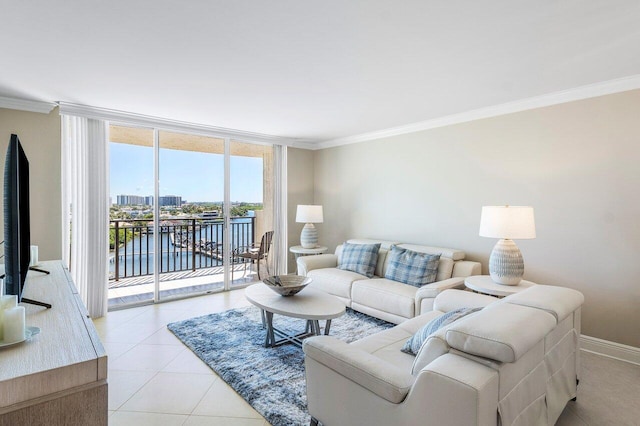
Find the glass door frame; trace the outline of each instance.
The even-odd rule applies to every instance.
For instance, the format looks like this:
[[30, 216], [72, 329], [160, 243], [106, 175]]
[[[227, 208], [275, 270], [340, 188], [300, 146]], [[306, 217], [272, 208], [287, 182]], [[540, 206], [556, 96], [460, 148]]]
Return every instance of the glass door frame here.
[[[227, 291], [231, 290], [231, 269], [233, 266], [231, 263], [231, 238], [229, 234], [231, 217], [230, 217], [231, 165], [231, 138], [224, 137], [224, 159], [224, 186], [223, 209], [223, 235], [228, 236], [223, 241], [223, 287], [220, 291]], [[160, 251], [160, 242], [161, 236], [159, 235], [160, 223], [160, 131], [165, 129], [154, 127], [153, 131], [154, 145], [153, 143], [154, 155], [154, 251], [155, 252], [154, 261], [155, 265], [161, 265], [160, 258], [162, 254]], [[173, 299], [173, 298], [160, 298], [160, 272], [157, 266], [154, 269], [154, 293], [153, 302], [157, 303]]]
[[208, 293], [228, 291], [245, 287], [251, 283], [232, 286], [232, 258], [231, 253], [232, 237], [224, 237], [223, 248], [225, 255], [223, 259], [223, 285], [222, 289], [209, 290], [177, 296], [161, 297], [160, 264], [161, 253], [160, 214], [160, 139], [162, 131], [182, 133], [186, 135], [194, 135], [220, 139], [224, 141], [224, 196], [222, 213], [223, 217], [223, 234], [227, 236], [232, 228], [231, 223], [231, 161], [232, 143], [238, 142], [273, 147], [278, 144], [276, 141], [254, 140], [250, 137], [243, 137], [239, 135], [218, 134], [214, 131], [201, 131], [196, 128], [191, 129], [181, 126], [174, 126], [156, 125], [152, 123], [129, 122], [125, 120], [108, 120], [109, 125], [152, 130], [153, 134], [153, 221], [154, 249], [153, 297], [139, 302], [128, 303], [122, 308], [143, 304], [160, 303], [187, 297], [197, 296]]
[[223, 244], [223, 252], [225, 255], [223, 259], [224, 269], [223, 267], [224, 278], [223, 291], [229, 291], [231, 288], [231, 269], [233, 266], [231, 263], [231, 237], [229, 231], [231, 229], [230, 224], [230, 189], [231, 185], [230, 172], [231, 142], [230, 138], [226, 137], [224, 139], [224, 190], [223, 213], [224, 218], [223, 231], [225, 236]]
[[159, 188], [159, 163], [160, 159], [159, 146], [159, 128], [153, 128], [153, 139], [154, 167], [153, 171], [154, 177], [154, 192], [153, 199], [154, 221], [153, 219], [154, 227], [153, 233], [154, 237], [154, 283], [153, 302], [157, 303], [161, 301], [160, 296], [160, 269], [162, 252], [160, 252], [161, 246], [160, 217]]

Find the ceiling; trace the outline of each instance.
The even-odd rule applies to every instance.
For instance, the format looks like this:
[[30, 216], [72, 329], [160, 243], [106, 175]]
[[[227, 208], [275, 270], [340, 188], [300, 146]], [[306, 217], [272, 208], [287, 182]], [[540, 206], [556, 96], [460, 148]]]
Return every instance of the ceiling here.
[[3, 22], [0, 26], [0, 96], [43, 101], [61, 101], [314, 142], [328, 141], [409, 124], [624, 77], [640, 75], [640, 1], [544, 0], [540, 1], [330, 0], [317, 1], [125, 0], [74, 2], [0, 0]]

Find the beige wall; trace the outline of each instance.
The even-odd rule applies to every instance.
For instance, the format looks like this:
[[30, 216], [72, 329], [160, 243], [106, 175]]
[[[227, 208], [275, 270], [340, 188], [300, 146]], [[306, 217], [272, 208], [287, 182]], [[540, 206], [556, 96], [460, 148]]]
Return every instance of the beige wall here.
[[[295, 223], [296, 209], [298, 204], [312, 204], [314, 199], [313, 162], [314, 152], [295, 148], [288, 148], [287, 154], [288, 158], [287, 178], [288, 190], [288, 242], [287, 247], [295, 246], [300, 244], [300, 233], [304, 224]], [[296, 270], [296, 265], [294, 255], [289, 252], [288, 265], [288, 270], [293, 274]], [[321, 230], [323, 224], [317, 224], [318, 229]]]
[[325, 222], [320, 230], [320, 240], [331, 248], [349, 237], [373, 237], [465, 249], [469, 258], [483, 262], [485, 274], [489, 254], [496, 240], [477, 236], [482, 205], [530, 205], [535, 207], [537, 239], [516, 241], [525, 258], [525, 278], [542, 283], [579, 289], [586, 297], [583, 313], [583, 334], [640, 347], [640, 90], [632, 91], [368, 142], [316, 151], [314, 161], [314, 202], [324, 205]]
[[[39, 259], [44, 260], [61, 259], [61, 146], [60, 142], [61, 128], [60, 119], [57, 108], [48, 114], [34, 113], [0, 108], [0, 169], [4, 171], [4, 163], [8, 142], [12, 133], [17, 134], [29, 160], [30, 178], [31, 245], [39, 245]], [[4, 178], [3, 171], [0, 175], [0, 183]], [[0, 218], [4, 214], [0, 208]], [[4, 234], [4, 229], [0, 229], [0, 233]]]

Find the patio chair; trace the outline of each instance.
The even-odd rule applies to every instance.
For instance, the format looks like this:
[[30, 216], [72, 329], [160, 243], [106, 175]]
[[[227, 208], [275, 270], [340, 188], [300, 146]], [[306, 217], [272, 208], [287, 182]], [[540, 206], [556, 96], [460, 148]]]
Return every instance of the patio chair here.
[[[267, 231], [262, 237], [259, 245], [253, 244], [249, 246], [245, 246], [239, 247], [233, 250], [233, 255], [232, 264], [235, 264], [237, 260], [244, 262], [244, 278], [246, 275], [247, 264], [253, 265], [255, 263], [257, 266], [257, 274], [259, 280], [263, 278], [260, 274], [260, 264], [263, 259], [264, 261], [267, 273], [266, 277], [269, 276], [269, 271], [268, 256], [272, 242], [273, 235], [274, 231]], [[233, 280], [233, 273], [234, 271], [232, 267], [232, 282]]]

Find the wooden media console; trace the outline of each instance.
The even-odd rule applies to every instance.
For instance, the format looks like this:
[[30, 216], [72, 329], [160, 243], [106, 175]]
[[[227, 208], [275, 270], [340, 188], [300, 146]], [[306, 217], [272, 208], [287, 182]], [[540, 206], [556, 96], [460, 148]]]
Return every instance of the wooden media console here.
[[30, 340], [8, 347], [0, 348], [0, 426], [31, 425], [107, 425], [108, 394], [107, 389], [107, 356], [92, 322], [69, 274], [60, 261], [46, 261], [37, 266], [51, 272], [47, 275], [34, 271], [29, 271], [23, 297], [53, 304], [51, 309], [25, 304], [27, 326], [39, 327], [41, 331]]

